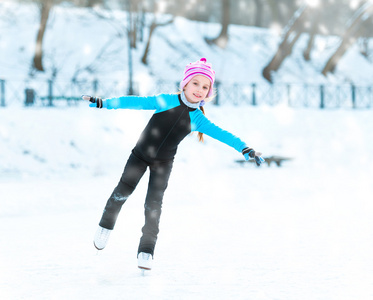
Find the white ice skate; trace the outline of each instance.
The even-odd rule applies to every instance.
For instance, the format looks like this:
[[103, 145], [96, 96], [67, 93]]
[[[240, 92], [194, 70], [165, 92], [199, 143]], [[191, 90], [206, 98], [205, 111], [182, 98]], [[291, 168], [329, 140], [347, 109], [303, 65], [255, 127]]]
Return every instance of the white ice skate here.
[[140, 252], [138, 255], [138, 268], [142, 269], [143, 270], [151, 270], [152, 266], [153, 258], [151, 254], [143, 252]]
[[97, 250], [100, 250], [104, 249], [108, 241], [110, 234], [112, 230], [107, 229], [100, 226], [99, 226], [96, 232], [94, 239], [94, 245]]

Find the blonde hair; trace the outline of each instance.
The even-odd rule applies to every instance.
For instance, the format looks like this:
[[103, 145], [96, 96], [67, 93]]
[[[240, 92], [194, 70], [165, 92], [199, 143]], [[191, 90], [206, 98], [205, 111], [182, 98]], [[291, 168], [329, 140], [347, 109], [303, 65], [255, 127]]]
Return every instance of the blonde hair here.
[[[199, 142], [204, 142], [203, 134], [202, 132], [198, 132], [198, 138]], [[203, 106], [200, 106], [200, 109], [205, 116], [205, 112]]]

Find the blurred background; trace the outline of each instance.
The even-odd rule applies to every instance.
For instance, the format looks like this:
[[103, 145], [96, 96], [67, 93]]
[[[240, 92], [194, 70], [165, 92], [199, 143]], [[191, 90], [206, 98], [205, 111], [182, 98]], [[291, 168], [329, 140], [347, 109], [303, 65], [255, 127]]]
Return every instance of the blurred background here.
[[[331, 300], [373, 299], [373, 186], [371, 182], [373, 165], [373, 81], [373, 1], [351, 0], [158, 0], [0, 0], [0, 227], [2, 231], [0, 258], [0, 291], [2, 299], [237, 299]], [[242, 154], [205, 135], [204, 143], [198, 143], [196, 134], [187, 136], [180, 145], [165, 196], [154, 270], [142, 278], [136, 267], [136, 252], [143, 222], [143, 205], [148, 184], [146, 175], [123, 208], [107, 249], [97, 255], [91, 242], [106, 201], [119, 179], [129, 154], [154, 111], [93, 109], [81, 100], [82, 93], [107, 98], [125, 95], [148, 95], [177, 92], [186, 65], [203, 57], [212, 64], [216, 74], [216, 98], [205, 106], [206, 116], [214, 123], [239, 137], [254, 149], [262, 152], [268, 163], [258, 168], [252, 163], [242, 163]]]
[[176, 90], [185, 65], [206, 56], [216, 69], [218, 96], [215, 102], [224, 101], [257, 105], [261, 103], [274, 104], [284, 101], [293, 106], [370, 108], [372, 104], [371, 79], [373, 75], [371, 34], [373, 25], [371, 1], [355, 0], [326, 1], [310, 0], [257, 1], [253, 0], [187, 0], [183, 1], [169, 0], [120, 1], [110, 0], [3, 0], [0, 5], [0, 106], [6, 106], [14, 103], [32, 105], [55, 105], [54, 100], [77, 101], [82, 90], [103, 97], [125, 94], [142, 95]]

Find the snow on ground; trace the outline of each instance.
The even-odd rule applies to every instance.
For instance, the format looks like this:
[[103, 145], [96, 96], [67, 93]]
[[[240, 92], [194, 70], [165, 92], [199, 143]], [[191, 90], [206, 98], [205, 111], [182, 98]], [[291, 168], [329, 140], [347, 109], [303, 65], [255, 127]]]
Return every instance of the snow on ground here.
[[76, 107], [44, 108], [1, 108], [0, 113], [0, 224], [2, 229], [0, 257], [0, 287], [2, 299], [283, 299], [373, 299], [373, 263], [370, 256], [373, 251], [373, 189], [371, 182], [373, 143], [371, 136], [373, 129], [370, 111], [293, 109], [282, 106], [272, 107], [214, 106], [210, 104], [206, 107], [207, 116], [218, 125], [234, 133], [268, 156], [278, 154], [295, 158], [280, 168], [274, 166], [257, 168], [250, 164], [239, 166], [233, 161], [242, 158], [240, 153], [208, 137], [204, 144], [198, 143], [196, 135], [188, 136], [180, 146], [165, 198], [159, 238], [155, 255], [154, 269], [142, 276], [136, 265], [136, 253], [143, 223], [143, 205], [147, 184], [147, 174], [124, 206], [107, 248], [98, 254], [91, 243], [104, 205], [118, 180], [128, 155], [151, 114], [147, 111], [118, 110], [114, 111], [96, 110], [82, 104]]

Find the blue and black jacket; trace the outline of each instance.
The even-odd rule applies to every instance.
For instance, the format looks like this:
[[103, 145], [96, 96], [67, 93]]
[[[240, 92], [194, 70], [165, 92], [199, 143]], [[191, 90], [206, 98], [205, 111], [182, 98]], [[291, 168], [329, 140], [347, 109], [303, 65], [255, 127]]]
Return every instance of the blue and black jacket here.
[[203, 133], [228, 145], [240, 152], [246, 147], [245, 143], [237, 137], [230, 133], [220, 128], [207, 119], [198, 107], [198, 104], [189, 103], [183, 94], [160, 94], [158, 95], [145, 97], [133, 96], [124, 96], [116, 98], [112, 98], [104, 100], [107, 109], [135, 109], [156, 110], [141, 135], [133, 151], [136, 156], [146, 161], [150, 162], [155, 160], [162, 161], [172, 160], [176, 153], [179, 144], [190, 132], [197, 131]]

